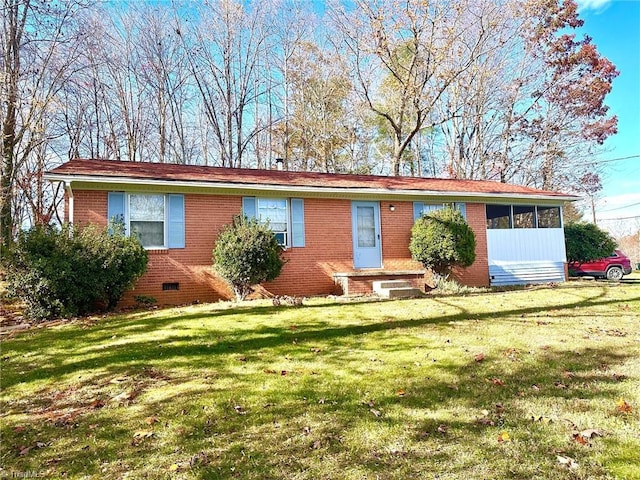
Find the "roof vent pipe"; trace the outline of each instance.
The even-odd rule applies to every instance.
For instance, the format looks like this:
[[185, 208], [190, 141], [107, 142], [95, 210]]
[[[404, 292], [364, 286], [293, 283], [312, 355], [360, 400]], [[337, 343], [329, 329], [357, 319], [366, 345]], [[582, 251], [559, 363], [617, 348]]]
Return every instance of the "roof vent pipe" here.
[[282, 171], [284, 166], [284, 159], [282, 158], [277, 158], [275, 159], [276, 165], [276, 169], [280, 171]]

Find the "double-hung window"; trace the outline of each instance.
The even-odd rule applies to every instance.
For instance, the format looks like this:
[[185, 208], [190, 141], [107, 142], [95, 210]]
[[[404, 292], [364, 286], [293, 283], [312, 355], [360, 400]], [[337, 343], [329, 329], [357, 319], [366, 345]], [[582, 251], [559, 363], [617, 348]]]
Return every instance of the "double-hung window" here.
[[129, 194], [128, 199], [129, 223], [129, 231], [131, 235], [137, 237], [141, 244], [146, 247], [165, 247], [165, 196], [156, 194]]
[[288, 223], [289, 214], [288, 201], [285, 199], [261, 198], [256, 198], [257, 212], [257, 217], [260, 222], [268, 223], [269, 226], [274, 233], [277, 239], [279, 244], [286, 247], [290, 244], [289, 239], [289, 233], [290, 229]]
[[179, 194], [152, 194], [140, 193], [108, 192], [108, 217], [110, 221], [123, 222], [127, 235], [136, 236], [145, 248], [185, 248], [184, 201], [184, 196]]
[[466, 219], [466, 204], [461, 202], [441, 203], [436, 203], [414, 202], [414, 221], [421, 217], [421, 216], [426, 215], [432, 212], [446, 208], [452, 208], [458, 210]]
[[250, 218], [256, 218], [263, 223], [267, 223], [275, 235], [280, 245], [284, 247], [305, 247], [304, 219], [304, 203], [302, 199], [290, 198], [243, 197], [243, 214]]

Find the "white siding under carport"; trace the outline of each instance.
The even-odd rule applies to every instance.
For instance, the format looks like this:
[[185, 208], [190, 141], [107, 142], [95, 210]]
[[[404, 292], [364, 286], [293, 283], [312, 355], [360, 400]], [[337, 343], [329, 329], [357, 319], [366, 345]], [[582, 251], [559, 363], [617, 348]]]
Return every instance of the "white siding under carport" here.
[[537, 229], [487, 229], [487, 237], [489, 272], [491, 285], [509, 285], [556, 282], [565, 281], [565, 269], [566, 255], [564, 237], [564, 230], [560, 228], [539, 228]]

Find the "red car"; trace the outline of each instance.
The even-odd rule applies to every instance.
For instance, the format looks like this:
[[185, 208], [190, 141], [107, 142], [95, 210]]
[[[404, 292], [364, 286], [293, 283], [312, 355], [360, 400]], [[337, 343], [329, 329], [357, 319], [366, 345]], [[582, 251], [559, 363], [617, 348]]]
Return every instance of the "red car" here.
[[631, 261], [625, 254], [616, 249], [611, 256], [589, 262], [581, 263], [574, 262], [569, 264], [569, 268], [572, 274], [579, 276], [592, 276], [598, 278], [604, 278], [616, 281], [622, 279], [623, 276], [632, 273]]

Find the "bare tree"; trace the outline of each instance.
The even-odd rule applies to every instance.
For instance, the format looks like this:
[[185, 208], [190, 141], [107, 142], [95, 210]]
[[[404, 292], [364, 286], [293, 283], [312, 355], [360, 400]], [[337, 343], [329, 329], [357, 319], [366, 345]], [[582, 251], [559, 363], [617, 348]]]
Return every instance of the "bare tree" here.
[[[344, 47], [351, 59], [353, 71], [362, 97], [371, 110], [386, 126], [393, 143], [391, 172], [395, 175], [401, 174], [404, 153], [420, 130], [440, 124], [450, 118], [441, 118], [436, 115], [435, 107], [454, 80], [469, 68], [483, 52], [484, 39], [491, 34], [489, 25], [482, 23], [473, 25], [473, 37], [465, 18], [465, 12], [472, 8], [473, 3], [469, 0], [398, 1], [355, 2], [357, 8], [350, 10], [338, 7], [331, 8], [331, 16], [342, 37]], [[455, 57], [456, 63], [450, 62]]]
[[[28, 211], [23, 201], [26, 188], [36, 188], [28, 195], [38, 197], [30, 206], [38, 208], [45, 198], [45, 190], [49, 187], [41, 182], [32, 183], [27, 181], [32, 175], [35, 167], [36, 178], [43, 173], [44, 163], [49, 161], [49, 153], [42, 153], [41, 148], [51, 140], [50, 119], [60, 107], [56, 101], [60, 91], [78, 67], [75, 61], [78, 55], [79, 40], [84, 33], [80, 25], [75, 22], [75, 15], [84, 6], [78, 1], [49, 2], [38, 0], [2, 0], [2, 27], [0, 41], [2, 60], [2, 78], [0, 82], [2, 137], [1, 149], [2, 165], [0, 172], [0, 229], [3, 255]], [[34, 220], [40, 222], [48, 221], [39, 212], [31, 212]], [[31, 161], [35, 155], [39, 159], [35, 164]]]
[[[197, 11], [198, 23], [184, 21], [176, 28], [186, 50], [190, 68], [205, 116], [213, 133], [215, 152], [221, 166], [243, 167], [243, 159], [253, 139], [261, 130], [251, 112], [255, 98], [265, 94], [258, 73], [259, 60], [264, 56], [268, 34], [265, 24], [264, 5], [259, 3], [249, 5], [233, 0], [223, 0], [206, 4]], [[187, 25], [193, 25], [190, 30]]]
[[578, 40], [570, 31], [580, 25], [575, 4], [571, 1], [560, 3], [554, 0], [533, 0], [525, 2], [507, 0], [499, 5], [500, 16], [495, 11], [489, 20], [494, 33], [490, 40], [495, 46], [452, 84], [440, 108], [452, 109], [457, 113], [437, 131], [443, 138], [440, 153], [447, 162], [444, 170], [451, 176], [461, 178], [487, 178], [524, 184], [550, 189], [578, 187], [585, 175], [598, 173], [591, 159], [594, 152], [606, 137], [615, 132], [615, 117], [608, 118], [603, 101], [617, 72], [610, 62], [599, 55], [589, 39]]

